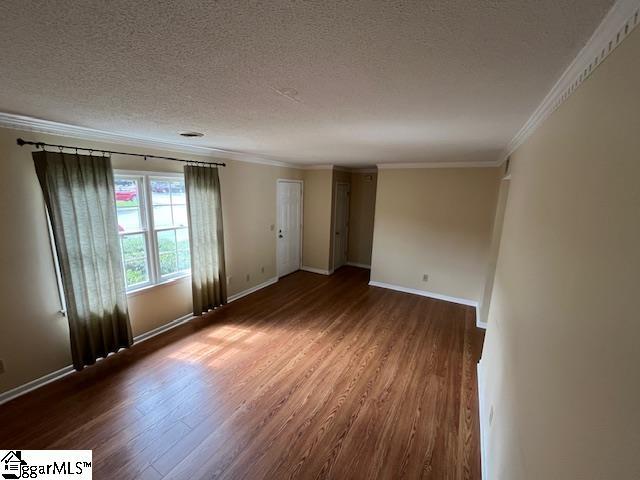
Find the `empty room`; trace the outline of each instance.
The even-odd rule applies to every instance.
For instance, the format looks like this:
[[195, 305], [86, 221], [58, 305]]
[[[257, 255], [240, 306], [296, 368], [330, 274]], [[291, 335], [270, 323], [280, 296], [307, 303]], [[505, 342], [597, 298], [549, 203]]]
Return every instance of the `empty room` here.
[[3, 479], [229, 479], [640, 480], [640, 317], [636, 304], [640, 288], [640, 0], [267, 1], [6, 0], [0, 3], [0, 350], [0, 474]]

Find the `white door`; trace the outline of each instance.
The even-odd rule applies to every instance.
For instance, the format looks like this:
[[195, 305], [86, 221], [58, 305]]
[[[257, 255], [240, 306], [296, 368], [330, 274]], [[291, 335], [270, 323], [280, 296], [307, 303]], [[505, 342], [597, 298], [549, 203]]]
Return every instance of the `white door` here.
[[277, 180], [277, 271], [279, 278], [300, 269], [301, 263], [302, 215], [302, 181], [297, 181]]
[[349, 207], [349, 184], [345, 183], [336, 183], [335, 211], [334, 242], [334, 261], [333, 268], [336, 269], [346, 264], [347, 260], [348, 239]]

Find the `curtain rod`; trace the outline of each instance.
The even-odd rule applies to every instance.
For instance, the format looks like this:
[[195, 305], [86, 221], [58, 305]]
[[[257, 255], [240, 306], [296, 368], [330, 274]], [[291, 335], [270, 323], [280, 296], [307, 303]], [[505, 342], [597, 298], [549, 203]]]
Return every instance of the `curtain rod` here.
[[132, 156], [141, 157], [145, 159], [150, 158], [182, 162], [185, 163], [210, 166], [219, 166], [226, 167], [225, 163], [212, 162], [196, 161], [156, 155], [132, 153], [80, 147], [51, 144], [40, 142], [27, 141], [21, 138], [17, 138], [17, 143], [19, 146], [32, 145], [38, 148], [45, 149], [45, 147], [53, 147], [57, 148], [61, 151], [64, 149], [76, 150], [76, 153], [80, 150], [87, 152], [91, 155], [94, 152], [106, 154], [112, 154]]

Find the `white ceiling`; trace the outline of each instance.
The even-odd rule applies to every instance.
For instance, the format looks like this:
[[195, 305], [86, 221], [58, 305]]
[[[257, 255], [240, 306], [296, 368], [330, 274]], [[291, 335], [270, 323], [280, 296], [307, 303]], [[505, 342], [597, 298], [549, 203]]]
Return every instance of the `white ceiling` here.
[[0, 111], [136, 136], [179, 142], [178, 130], [204, 131], [206, 137], [185, 143], [249, 153], [294, 163], [357, 166], [386, 162], [494, 162], [589, 37], [612, 4], [612, 0], [424, 1], [274, 1], [262, 2], [216, 1], [147, 1], [59, 0], [55, 1], [3, 0], [0, 5]]

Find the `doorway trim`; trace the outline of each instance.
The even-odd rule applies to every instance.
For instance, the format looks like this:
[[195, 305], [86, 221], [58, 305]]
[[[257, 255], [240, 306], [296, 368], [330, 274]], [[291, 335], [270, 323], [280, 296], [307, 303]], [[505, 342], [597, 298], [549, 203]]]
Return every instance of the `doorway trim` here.
[[278, 255], [278, 246], [279, 214], [280, 204], [278, 192], [278, 185], [281, 183], [296, 183], [300, 184], [300, 229], [299, 264], [299, 269], [302, 269], [303, 249], [303, 239], [304, 225], [303, 221], [304, 217], [304, 181], [294, 179], [278, 178], [276, 181], [276, 190], [275, 194], [276, 198], [276, 215], [274, 232], [275, 240], [275, 257], [276, 263], [275, 267], [276, 273], [276, 280], [280, 278]]

